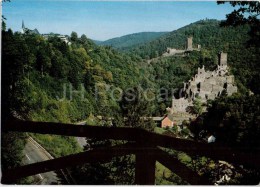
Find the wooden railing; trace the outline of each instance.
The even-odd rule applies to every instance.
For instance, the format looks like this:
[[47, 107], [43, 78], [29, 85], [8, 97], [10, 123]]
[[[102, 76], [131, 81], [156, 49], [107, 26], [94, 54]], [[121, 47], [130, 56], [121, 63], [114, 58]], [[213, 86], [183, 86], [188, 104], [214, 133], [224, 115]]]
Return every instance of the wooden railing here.
[[184, 152], [190, 155], [196, 155], [205, 156], [217, 160], [222, 160], [227, 161], [233, 164], [237, 164], [247, 166], [251, 168], [260, 168], [259, 150], [253, 153], [245, 147], [234, 149], [221, 145], [204, 143], [180, 139], [164, 135], [153, 133], [142, 129], [125, 127], [106, 127], [82, 125], [66, 124], [46, 122], [39, 122], [25, 121], [13, 118], [2, 126], [2, 131], [10, 131], [27, 132], [45, 134], [51, 134], [69, 136], [93, 138], [101, 140], [109, 139], [118, 140], [126, 140], [129, 142], [124, 144], [110, 147], [97, 148], [92, 150], [59, 158], [31, 164], [7, 170], [2, 172], [2, 183], [8, 184], [13, 183], [18, 179], [32, 175], [65, 168], [85, 163], [91, 163], [100, 162], [102, 163], [109, 162], [113, 157], [134, 154], [136, 158], [135, 175], [135, 184], [154, 184], [155, 180], [155, 161], [159, 162], [186, 181], [191, 184], [210, 184], [210, 181], [189, 168], [178, 160], [161, 149], [159, 147], [169, 148]]

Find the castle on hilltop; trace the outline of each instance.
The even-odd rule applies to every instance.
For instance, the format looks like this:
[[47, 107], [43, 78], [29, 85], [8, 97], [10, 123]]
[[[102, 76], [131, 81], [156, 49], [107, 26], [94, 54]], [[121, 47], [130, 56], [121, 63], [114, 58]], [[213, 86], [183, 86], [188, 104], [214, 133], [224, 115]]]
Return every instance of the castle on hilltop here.
[[199, 43], [195, 49], [193, 46], [193, 37], [188, 37], [186, 42], [186, 46], [184, 50], [180, 49], [173, 48], [167, 47], [167, 50], [166, 51], [162, 56], [166, 57], [169, 56], [180, 54], [184, 54], [185, 52], [189, 52], [194, 50], [199, 51], [201, 50], [201, 46]]
[[225, 90], [228, 96], [232, 95], [232, 94], [237, 92], [237, 87], [235, 84], [234, 75], [230, 75], [229, 70], [227, 63], [227, 53], [220, 52], [219, 57], [219, 63], [217, 67], [214, 71], [206, 71], [204, 67], [198, 69], [198, 73], [190, 80], [184, 84], [183, 90], [184, 97], [177, 99], [172, 99], [172, 107], [167, 109], [170, 113], [181, 112], [186, 112], [187, 107], [193, 106], [193, 102], [195, 98], [200, 97], [201, 101], [205, 102], [210, 99], [213, 100], [217, 97], [221, 95], [224, 90]]

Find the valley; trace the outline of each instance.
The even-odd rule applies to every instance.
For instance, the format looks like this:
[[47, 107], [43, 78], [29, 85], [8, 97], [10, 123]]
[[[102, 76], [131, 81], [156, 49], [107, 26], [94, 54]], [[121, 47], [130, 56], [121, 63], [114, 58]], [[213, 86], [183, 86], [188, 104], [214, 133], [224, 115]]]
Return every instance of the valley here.
[[[250, 21], [233, 26], [227, 16], [226, 22], [215, 19], [202, 19], [168, 32], [139, 32], [103, 41], [90, 39], [87, 34], [70, 30], [71, 34], [57, 34], [53, 31], [40, 33], [41, 29], [27, 24], [27, 20], [21, 22], [20, 31], [15, 31], [5, 25], [8, 20], [3, 21], [2, 34], [2, 98], [1, 102], [3, 127], [2, 138], [2, 169], [7, 170], [29, 164], [63, 158], [79, 161], [80, 155], [90, 153], [90, 160], [95, 157], [101, 161], [67, 167], [66, 171], [74, 184], [83, 185], [130, 185], [134, 184], [185, 185], [191, 181], [200, 184], [206, 182], [212, 184], [259, 184], [259, 172], [258, 161], [254, 168], [245, 155], [259, 155], [260, 103], [259, 61], [260, 53], [256, 38], [259, 34], [259, 18], [254, 22]], [[67, 184], [62, 173], [48, 170], [47, 174], [43, 173], [12, 182], [16, 184]], [[30, 131], [9, 131], [6, 125], [11, 124], [13, 117], [17, 118], [12, 128], [19, 128], [18, 124], [28, 122], [28, 127], [34, 124], [43, 129], [42, 133], [34, 129]], [[115, 156], [106, 162], [102, 161], [104, 150]], [[93, 29], [89, 23], [88, 32]], [[231, 151], [225, 156], [226, 149]], [[173, 164], [177, 167], [175, 174]], [[259, 4], [251, 4], [259, 8]], [[86, 138], [81, 133], [89, 135]], [[231, 155], [233, 149], [236, 154]], [[132, 132], [137, 132], [135, 137]]]

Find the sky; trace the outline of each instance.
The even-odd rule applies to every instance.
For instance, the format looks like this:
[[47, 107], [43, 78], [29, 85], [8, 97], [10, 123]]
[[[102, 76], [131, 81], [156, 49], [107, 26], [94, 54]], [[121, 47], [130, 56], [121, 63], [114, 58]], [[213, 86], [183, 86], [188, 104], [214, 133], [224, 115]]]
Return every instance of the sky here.
[[79, 35], [86, 34], [88, 38], [102, 41], [112, 38], [134, 33], [152, 31], [156, 32], [163, 31], [172, 31], [191, 23], [203, 19], [213, 19], [224, 20], [226, 14], [231, 12], [233, 9], [228, 3], [220, 5], [213, 1], [205, 1], [201, 2], [189, 1], [165, 1], [161, 2], [155, 1], [99, 1], [71, 0], [11, 0], [11, 2], [3, 2], [2, 9], [3, 14], [6, 18], [7, 27], [15, 31], [20, 31], [24, 19], [25, 26], [30, 29], [37, 28], [40, 33], [47, 33], [51, 32], [70, 35], [73, 30]]

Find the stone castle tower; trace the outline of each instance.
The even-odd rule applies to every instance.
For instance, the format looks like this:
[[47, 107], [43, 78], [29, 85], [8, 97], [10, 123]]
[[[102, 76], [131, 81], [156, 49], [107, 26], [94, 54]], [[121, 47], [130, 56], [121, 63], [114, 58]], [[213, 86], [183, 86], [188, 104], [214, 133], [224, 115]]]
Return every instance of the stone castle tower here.
[[193, 37], [188, 37], [187, 40], [187, 45], [186, 43], [187, 47], [187, 50], [192, 50], [193, 49], [192, 44]]
[[178, 99], [172, 99], [172, 110], [178, 112], [185, 112], [187, 107], [193, 105], [193, 102], [196, 97], [200, 98], [203, 103], [210, 99], [213, 100], [222, 94], [223, 90], [226, 90], [228, 96], [232, 95], [232, 94], [237, 92], [237, 87], [235, 83], [234, 75], [230, 75], [227, 63], [227, 53], [220, 52], [219, 57], [219, 64], [217, 68], [213, 71], [206, 71], [204, 67], [198, 69], [197, 74], [193, 77], [188, 82], [184, 83], [183, 92], [185, 97]]
[[220, 52], [219, 55], [219, 66], [227, 66], [227, 53]]

